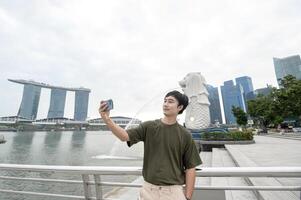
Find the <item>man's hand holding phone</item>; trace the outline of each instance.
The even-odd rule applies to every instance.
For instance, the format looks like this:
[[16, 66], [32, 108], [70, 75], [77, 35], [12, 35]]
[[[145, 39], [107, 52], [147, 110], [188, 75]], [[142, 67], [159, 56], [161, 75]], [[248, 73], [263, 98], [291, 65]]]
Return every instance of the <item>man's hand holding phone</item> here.
[[113, 109], [113, 103], [112, 99], [108, 99], [110, 100], [105, 100], [105, 101], [103, 100], [100, 102], [99, 113], [104, 120], [108, 118], [109, 116], [109, 111]]

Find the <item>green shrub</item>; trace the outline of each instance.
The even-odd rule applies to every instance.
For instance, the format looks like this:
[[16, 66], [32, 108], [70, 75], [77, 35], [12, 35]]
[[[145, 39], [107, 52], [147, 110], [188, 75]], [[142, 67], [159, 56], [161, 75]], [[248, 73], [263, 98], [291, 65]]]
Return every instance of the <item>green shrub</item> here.
[[202, 134], [201, 139], [203, 140], [207, 140], [207, 141], [211, 140], [218, 141], [228, 141], [235, 140], [233, 141], [248, 140], [253, 140], [253, 133], [250, 131], [242, 131], [244, 132], [238, 131], [234, 131], [232, 132], [225, 133], [221, 132], [206, 132]]

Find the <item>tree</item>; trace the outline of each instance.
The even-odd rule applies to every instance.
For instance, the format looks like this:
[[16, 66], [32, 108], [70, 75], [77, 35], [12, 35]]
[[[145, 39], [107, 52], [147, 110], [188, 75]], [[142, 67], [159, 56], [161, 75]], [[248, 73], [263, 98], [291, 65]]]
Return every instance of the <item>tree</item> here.
[[247, 102], [248, 106], [248, 112], [258, 126], [259, 125], [263, 130], [263, 132], [267, 133], [267, 128], [270, 124], [275, 123], [280, 123], [278, 122], [283, 120], [276, 114], [275, 109], [275, 101], [272, 95], [262, 96], [264, 95], [259, 95], [253, 100], [251, 100]]
[[248, 107], [248, 113], [253, 119], [256, 123], [262, 127], [264, 132], [267, 132], [267, 127], [273, 125], [274, 127], [279, 124], [285, 119], [291, 119], [300, 120], [301, 116], [301, 80], [297, 80], [294, 76], [289, 75], [280, 80], [280, 89], [272, 88], [272, 92], [267, 96], [259, 95], [253, 100], [247, 101]]
[[236, 121], [238, 125], [245, 127], [247, 123], [248, 120], [247, 115], [243, 110], [239, 107], [232, 106], [232, 112], [235, 117], [236, 117]]
[[273, 98], [274, 96], [276, 103], [277, 101], [276, 107], [278, 115], [279, 115], [283, 118], [292, 118], [296, 119], [300, 118], [301, 114], [301, 80], [297, 80], [294, 76], [290, 75], [287, 76], [280, 80], [280, 89], [276, 90], [273, 94]]

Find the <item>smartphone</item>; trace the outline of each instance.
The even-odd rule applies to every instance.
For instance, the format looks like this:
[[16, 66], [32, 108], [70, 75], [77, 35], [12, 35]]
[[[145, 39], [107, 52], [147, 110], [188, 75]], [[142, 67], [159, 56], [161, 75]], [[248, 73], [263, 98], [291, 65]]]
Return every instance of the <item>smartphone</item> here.
[[110, 99], [105, 101], [108, 106], [107, 111], [109, 111], [113, 109], [113, 101], [114, 100]]

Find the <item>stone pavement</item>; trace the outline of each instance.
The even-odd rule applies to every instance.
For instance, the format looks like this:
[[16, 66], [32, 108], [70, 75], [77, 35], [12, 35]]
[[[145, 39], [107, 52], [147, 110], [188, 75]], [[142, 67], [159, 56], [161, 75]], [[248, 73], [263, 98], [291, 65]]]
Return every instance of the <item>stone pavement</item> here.
[[[301, 167], [301, 140], [296, 140], [263, 136], [255, 136], [256, 144], [244, 145], [226, 145], [226, 148], [230, 154], [237, 164], [241, 167], [265, 167], [294, 166]], [[301, 185], [301, 178], [249, 178], [251, 184], [256, 185], [274, 185], [279, 186], [283, 185], [287, 186], [292, 185]], [[260, 196], [265, 200], [271, 199], [276, 200], [300, 200], [300, 192], [280, 191], [259, 191]]]

